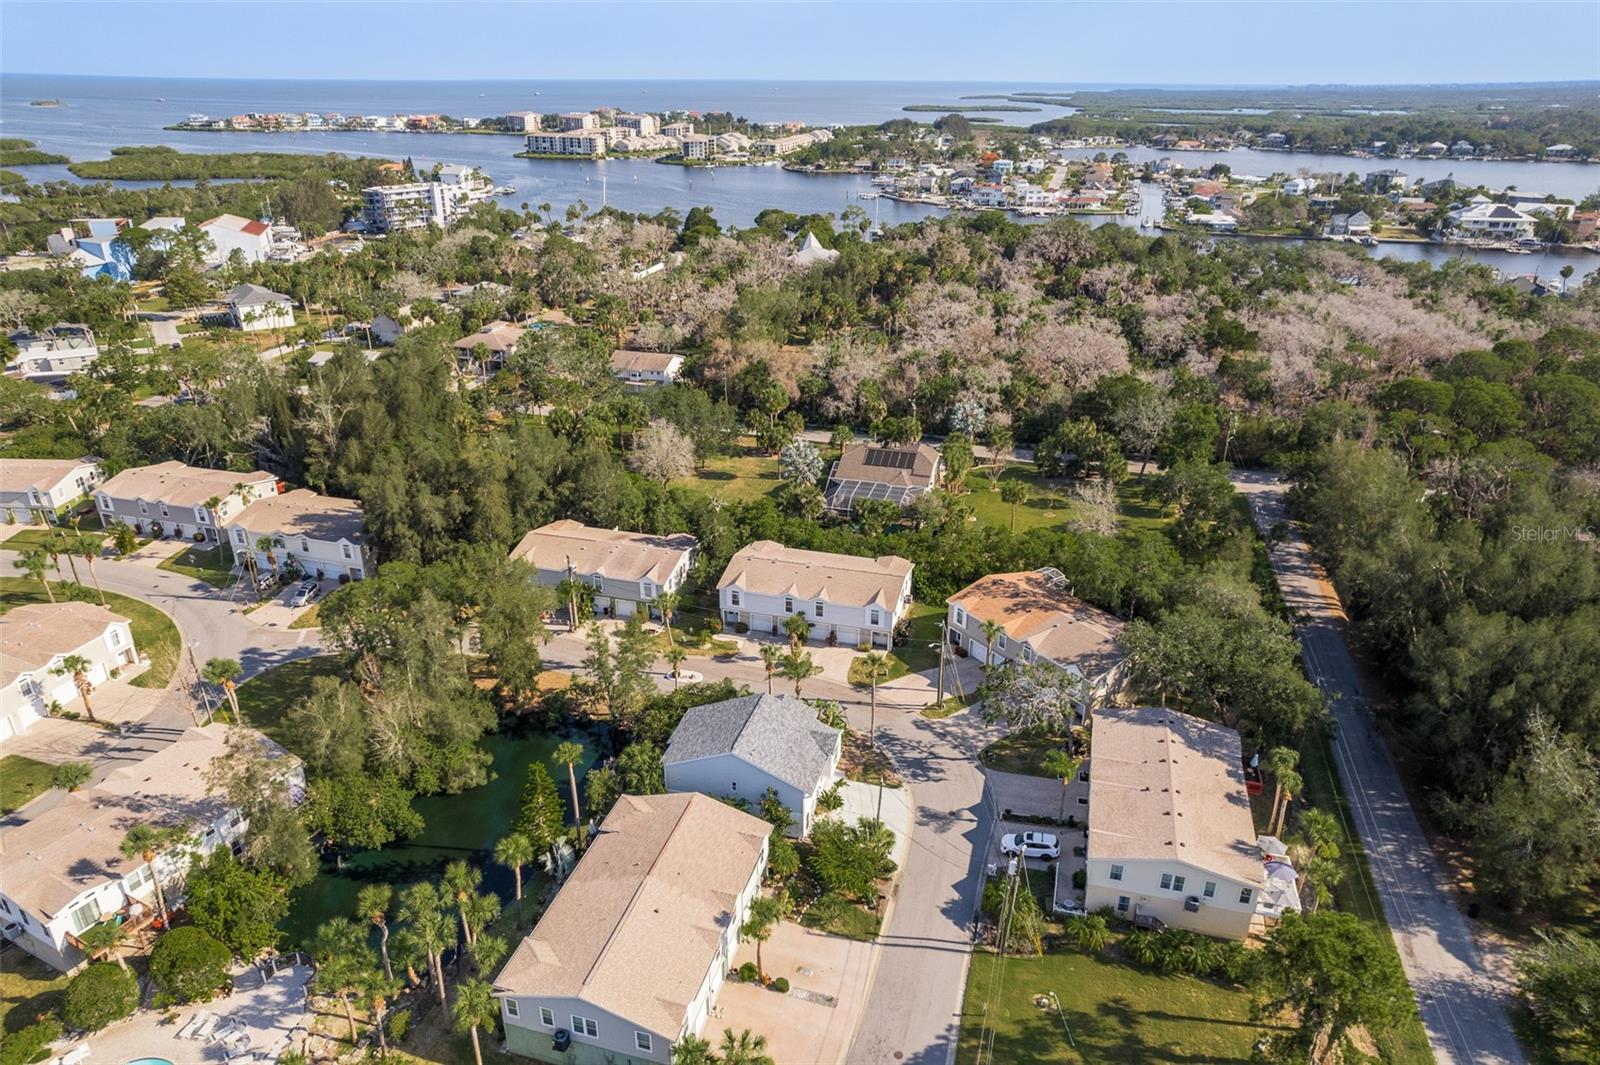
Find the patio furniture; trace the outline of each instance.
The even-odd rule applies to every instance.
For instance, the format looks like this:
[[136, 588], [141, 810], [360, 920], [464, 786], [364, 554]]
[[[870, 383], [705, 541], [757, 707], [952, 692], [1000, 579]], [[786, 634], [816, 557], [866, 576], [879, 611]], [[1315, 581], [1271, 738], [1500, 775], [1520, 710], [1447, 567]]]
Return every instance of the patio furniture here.
[[241, 1025], [235, 1020], [230, 1018], [219, 1025], [210, 1035], [210, 1041], [214, 1043], [224, 1043], [241, 1029]]
[[184, 1039], [190, 1038], [193, 1030], [198, 1027], [202, 1020], [202, 1013], [196, 1012], [190, 1016], [180, 1028], [177, 1034], [177, 1038]]
[[207, 1012], [200, 1023], [190, 1034], [189, 1038], [198, 1040], [207, 1038], [219, 1019], [215, 1013]]

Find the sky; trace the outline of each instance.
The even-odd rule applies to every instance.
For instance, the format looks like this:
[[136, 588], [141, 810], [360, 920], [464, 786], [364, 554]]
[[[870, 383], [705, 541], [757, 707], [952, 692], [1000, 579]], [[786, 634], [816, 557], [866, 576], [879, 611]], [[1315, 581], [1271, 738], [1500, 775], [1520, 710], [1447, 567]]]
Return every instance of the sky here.
[[1479, 83], [1600, 79], [1600, 0], [1451, 3], [1200, 2], [1042, 3], [903, 2], [567, 3], [378, 0], [324, 3], [138, 0], [107, 4], [69, 0], [0, 0], [0, 72], [141, 76], [437, 80], [619, 78], [973, 81], [1203, 85]]

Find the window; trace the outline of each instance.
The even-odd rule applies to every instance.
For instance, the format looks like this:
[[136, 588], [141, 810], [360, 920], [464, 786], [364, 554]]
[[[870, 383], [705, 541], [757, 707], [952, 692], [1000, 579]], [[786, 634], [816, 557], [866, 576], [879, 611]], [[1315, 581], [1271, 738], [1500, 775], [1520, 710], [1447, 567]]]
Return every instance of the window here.
[[1180, 875], [1173, 878], [1172, 890], [1176, 892], [1182, 892], [1185, 884], [1186, 878]]
[[1161, 874], [1160, 883], [1161, 890], [1170, 890], [1172, 883], [1172, 875], [1168, 873]]
[[169, 517], [170, 515], [167, 505], [162, 501], [159, 506], [162, 517]]
[[820, 618], [824, 617], [824, 605], [823, 601], [819, 600], [814, 602], [815, 617]]
[[209, 524], [210, 521], [209, 512], [200, 507], [196, 507], [195, 512], [198, 522], [202, 524]]
[[954, 621], [957, 626], [964, 626], [966, 623], [966, 616], [965, 611], [960, 608], [956, 608], [954, 612]]
[[12, 911], [11, 907], [8, 901], [2, 897], [0, 897], [0, 913], [10, 914]]
[[1127, 896], [1118, 896], [1116, 906], [1116, 910], [1120, 913], [1126, 913], [1130, 907], [1130, 898]]
[[513, 999], [508, 998], [504, 1000], [505, 1006], [506, 1015], [514, 1018], [519, 1016], [519, 1007], [517, 1002]]
[[1005, 650], [1008, 645], [1007, 637], [1003, 634], [999, 634], [996, 641], [996, 645], [999, 650]]
[[350, 559], [353, 557], [351, 545], [347, 544], [342, 544], [341, 546], [343, 558]]
[[730, 605], [736, 607], [741, 605], [740, 600], [740, 593], [736, 590], [729, 591], [729, 597]]
[[737, 792], [738, 785], [736, 781], [732, 781], [730, 787], [732, 792]]
[[1078, 805], [1083, 806], [1087, 806], [1089, 801], [1087, 797], [1081, 797], [1081, 796], [1076, 799]]
[[307, 538], [302, 537], [300, 540], [300, 551], [303, 553], [309, 553], [309, 542]]
[[107, 496], [103, 494], [99, 496], [99, 505], [102, 510], [111, 510], [112, 508], [111, 500]]
[[653, 583], [644, 581], [641, 585], [641, 594], [643, 598], [647, 600], [655, 598], [655, 591]]
[[1240, 890], [1239, 900], [1241, 904], [1249, 904], [1252, 900], [1253, 890], [1247, 887]]
[[870, 624], [876, 626], [881, 624], [881, 615], [879, 609], [872, 609], [870, 615]]
[[554, 1028], [555, 1024], [553, 1010], [548, 1007], [541, 1006], [539, 1009], [539, 1015], [541, 1024], [547, 1027]]
[[635, 1033], [635, 1040], [636, 1048], [642, 1051], [651, 1052], [653, 1048], [651, 1036], [648, 1033], [637, 1031]]
[[145, 502], [141, 500], [138, 504], [140, 515], [148, 515], [148, 508]]
[[241, 545], [246, 544], [246, 535], [245, 530], [237, 525], [234, 529], [234, 534], [235, 542]]
[[70, 915], [71, 926], [75, 934], [80, 934], [97, 922], [100, 916], [100, 909], [95, 899], [92, 897], [72, 909]]
[[112, 648], [116, 648], [120, 646], [122, 641], [120, 629], [113, 627], [109, 631], [108, 642]]
[[30, 699], [39, 693], [39, 689], [31, 675], [24, 674], [19, 681], [19, 688], [23, 696]]
[[1122, 881], [1124, 874], [1124, 866], [1120, 864], [1114, 864], [1110, 866], [1109, 875], [1109, 879], [1113, 881]]
[[591, 1038], [598, 1038], [598, 1023], [593, 1019], [582, 1017], [578, 1015], [571, 1015], [572, 1029], [575, 1033], [583, 1034]]
[[1206, 881], [1203, 890], [1203, 896], [1207, 898], [1214, 898], [1216, 889], [1216, 883], [1212, 881]]
[[792, 597], [785, 597], [784, 602], [784, 611], [787, 615], [793, 613], [793, 601]]
[[1034, 662], [1034, 652], [1030, 645], [1024, 644], [1022, 648], [1022, 656], [1025, 662], [1030, 663]]

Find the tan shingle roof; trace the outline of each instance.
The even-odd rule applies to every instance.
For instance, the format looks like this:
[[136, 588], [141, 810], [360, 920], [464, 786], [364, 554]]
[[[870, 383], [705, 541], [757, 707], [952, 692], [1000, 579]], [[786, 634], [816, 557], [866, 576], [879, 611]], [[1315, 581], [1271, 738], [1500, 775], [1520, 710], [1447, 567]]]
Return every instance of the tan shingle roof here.
[[276, 479], [274, 475], [263, 471], [241, 472], [189, 466], [176, 460], [147, 466], [130, 467], [104, 482], [96, 491], [116, 499], [140, 499], [182, 506], [202, 505], [213, 497], [225, 498], [233, 494], [235, 485], [257, 486], [257, 490], [271, 491]]
[[37, 459], [7, 458], [0, 462], [0, 492], [25, 494], [31, 487], [42, 491], [51, 489], [85, 465], [92, 466], [97, 463], [97, 459], [85, 457], [74, 459]]
[[497, 991], [518, 995], [578, 998], [669, 1038], [675, 1038], [718, 950], [738, 897], [760, 866], [770, 826], [759, 819], [700, 793], [621, 797], [567, 881], [530, 935], [519, 945], [495, 981]]
[[1264, 873], [1254, 842], [1256, 836], [1243, 774], [1241, 741], [1239, 732], [1168, 708], [1105, 708], [1094, 715], [1091, 738], [1088, 854], [1091, 859], [1175, 860], [1249, 883], [1262, 883]]
[[248, 505], [225, 524], [230, 527], [241, 524], [249, 533], [259, 534], [280, 533], [286, 536], [301, 536], [328, 542], [338, 542], [341, 538], [357, 545], [364, 540], [363, 512], [358, 501], [334, 497], [321, 496], [309, 489], [296, 489], [289, 492], [263, 498]]
[[483, 344], [492, 352], [508, 352], [515, 348], [526, 331], [526, 327], [497, 319], [487, 324], [477, 331], [454, 342], [453, 347], [462, 353], [468, 353], [479, 344]]
[[1094, 680], [1126, 657], [1119, 641], [1124, 627], [1124, 622], [1079, 600], [1036, 570], [986, 575], [948, 598], [980, 622], [992, 621], [1001, 625], [1009, 639], [1027, 643], [1039, 654], [1061, 665], [1076, 665], [1086, 679]]
[[685, 554], [696, 549], [697, 539], [687, 533], [664, 536], [589, 527], [569, 518], [529, 531], [511, 552], [511, 558], [528, 562], [543, 571], [565, 571], [569, 560], [577, 576], [597, 575], [608, 579], [635, 581], [649, 578], [659, 585], [666, 582]]
[[622, 372], [635, 371], [662, 374], [669, 373], [675, 360], [681, 360], [681, 356], [672, 353], [628, 350], [614, 350], [610, 358], [610, 365], [613, 371]]
[[830, 473], [830, 479], [838, 481], [862, 481], [908, 487], [932, 488], [940, 459], [940, 452], [933, 446], [923, 443], [907, 446], [893, 446], [862, 443], [846, 447]]
[[912, 572], [913, 563], [896, 555], [869, 558], [791, 548], [772, 541], [756, 541], [742, 548], [732, 558], [717, 585], [719, 589], [734, 586], [755, 594], [786, 595], [857, 607], [875, 604], [891, 608], [897, 606], [906, 577]]
[[81, 602], [22, 604], [0, 616], [0, 687], [8, 687], [20, 674], [41, 669], [56, 655], [70, 653], [102, 635], [108, 626], [118, 622], [127, 623], [129, 619], [97, 605]]
[[[185, 730], [177, 741], [138, 763], [117, 770], [96, 787], [64, 795], [61, 800], [25, 822], [10, 816], [0, 823], [0, 892], [37, 914], [54, 915], [81, 892], [97, 884], [128, 875], [143, 862], [123, 856], [119, 850], [129, 828], [142, 823], [173, 824], [192, 823], [198, 828], [213, 821], [227, 809], [224, 800], [207, 792], [204, 775], [212, 760], [225, 752], [228, 725], [216, 724]], [[283, 748], [261, 736], [262, 747], [272, 757], [294, 759]]]

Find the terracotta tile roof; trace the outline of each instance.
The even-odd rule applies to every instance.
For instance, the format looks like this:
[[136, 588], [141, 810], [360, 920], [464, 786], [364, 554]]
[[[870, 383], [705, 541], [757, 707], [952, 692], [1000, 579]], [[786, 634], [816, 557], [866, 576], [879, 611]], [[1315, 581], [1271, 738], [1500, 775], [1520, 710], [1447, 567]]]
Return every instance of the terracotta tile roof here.
[[770, 827], [768, 823], [700, 793], [622, 796], [562, 888], [532, 932], [518, 946], [493, 984], [503, 994], [579, 999], [650, 1031], [675, 1039], [712, 964], [738, 898], [762, 865]]
[[1176, 860], [1251, 884], [1265, 883], [1243, 772], [1241, 738], [1237, 731], [1165, 708], [1108, 708], [1095, 712], [1091, 733], [1088, 855], [1090, 859]]
[[948, 602], [955, 604], [980, 622], [991, 621], [1000, 624], [1010, 640], [1027, 643], [1036, 653], [1060, 665], [1076, 665], [1085, 678], [1092, 680], [1117, 665], [1126, 655], [1119, 642], [1124, 622], [1077, 599], [1038, 570], [986, 575], [949, 597]]

